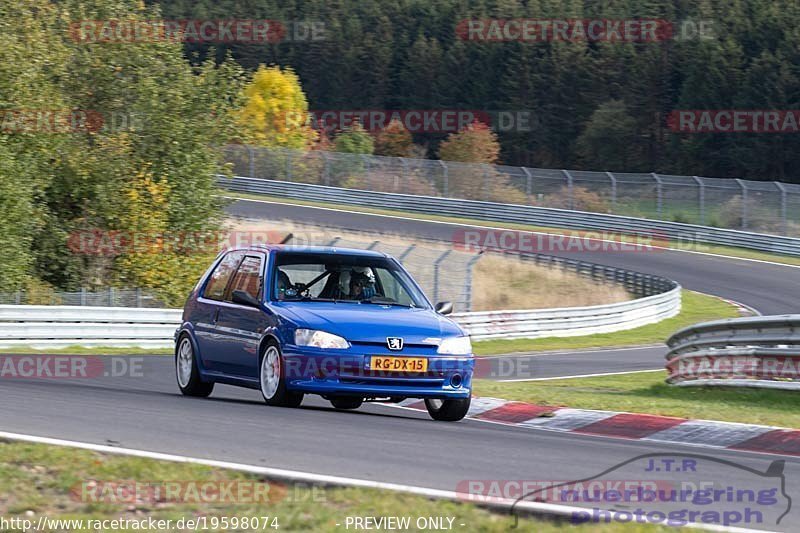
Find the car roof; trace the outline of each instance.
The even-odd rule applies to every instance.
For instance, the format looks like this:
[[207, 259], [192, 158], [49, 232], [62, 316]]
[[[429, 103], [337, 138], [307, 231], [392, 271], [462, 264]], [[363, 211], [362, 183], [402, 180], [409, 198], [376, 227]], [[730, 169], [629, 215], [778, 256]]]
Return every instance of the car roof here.
[[389, 257], [387, 254], [372, 250], [326, 246], [299, 246], [276, 244], [257, 244], [246, 247], [237, 248], [241, 250], [268, 251], [294, 253], [322, 254], [331, 255], [352, 255], [368, 257], [378, 257], [382, 258]]

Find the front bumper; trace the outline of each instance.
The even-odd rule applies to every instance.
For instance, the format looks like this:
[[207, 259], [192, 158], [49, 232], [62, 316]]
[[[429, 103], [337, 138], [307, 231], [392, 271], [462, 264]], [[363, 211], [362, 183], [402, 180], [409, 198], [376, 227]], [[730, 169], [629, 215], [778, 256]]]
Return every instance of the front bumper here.
[[[474, 358], [470, 356], [433, 355], [429, 353], [417, 353], [411, 350], [395, 353], [350, 349], [335, 353], [331, 351], [293, 347], [284, 347], [285, 374], [288, 388], [292, 390], [321, 395], [347, 395], [374, 398], [392, 397], [453, 399], [470, 397], [471, 383], [474, 367]], [[424, 372], [397, 372], [375, 371], [370, 368], [371, 356], [414, 357], [423, 357], [428, 360], [428, 370]]]

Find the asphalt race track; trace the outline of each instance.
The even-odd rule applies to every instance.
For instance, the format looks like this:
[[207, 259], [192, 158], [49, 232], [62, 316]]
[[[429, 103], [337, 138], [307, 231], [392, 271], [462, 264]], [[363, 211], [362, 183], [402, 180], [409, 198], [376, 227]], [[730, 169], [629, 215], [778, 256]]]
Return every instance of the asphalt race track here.
[[[355, 412], [336, 412], [322, 399], [307, 397], [300, 409], [272, 408], [263, 404], [259, 392], [218, 385], [210, 399], [189, 399], [178, 394], [170, 357], [143, 356], [141, 373], [131, 377], [61, 380], [0, 379], [0, 396], [5, 404], [1, 427], [5, 431], [263, 466], [449, 490], [454, 490], [468, 480], [522, 480], [550, 482], [588, 478], [642, 454], [664, 452], [681, 458], [681, 454], [704, 454], [765, 472], [775, 456], [684, 446], [674, 446], [512, 427], [471, 420], [454, 423], [433, 422], [423, 413], [381, 405], [367, 405]], [[723, 480], [727, 485], [751, 488], [762, 480], [740, 468], [700, 459], [697, 476], [704, 480]], [[788, 494], [800, 494], [800, 458], [786, 458], [785, 473]], [[781, 522], [780, 530], [800, 528], [800, 512], [793, 512]], [[653, 474], [627, 471], [622, 478], [609, 474], [608, 479], [652, 479]], [[770, 524], [765, 516], [764, 528], [775, 530], [774, 521]], [[680, 473], [680, 480], [690, 479], [690, 474]], [[658, 480], [669, 476], [660, 472]]]
[[[367, 405], [355, 412], [337, 412], [319, 398], [307, 397], [300, 410], [265, 407], [258, 392], [218, 386], [211, 398], [202, 400], [181, 397], [175, 383], [171, 357], [142, 357], [142, 373], [136, 376], [62, 380], [1, 379], [0, 392], [4, 407], [0, 428], [4, 431], [316, 473], [455, 491], [464, 480], [532, 480], [553, 482], [589, 478], [642, 454], [661, 452], [672, 454], [702, 454], [731, 464], [702, 459], [696, 477], [729, 486], [754, 488], [765, 481], [752, 472], [765, 472], [775, 459], [785, 459], [786, 492], [800, 502], [800, 458], [600, 437], [505, 426], [472, 420], [453, 423], [432, 422], [425, 413], [380, 405]], [[648, 253], [598, 253], [568, 254], [577, 258], [662, 275], [677, 280], [685, 287], [742, 302], [765, 314], [794, 312], [800, 299], [800, 269], [679, 252], [664, 251]], [[345, 229], [384, 231], [409, 237], [451, 241], [458, 226], [256, 202], [240, 201], [229, 207], [230, 213], [251, 218], [287, 219]], [[524, 359], [539, 377], [660, 368], [663, 363], [663, 347], [628, 350], [509, 356]], [[800, 510], [794, 508], [778, 526], [772, 513], [761, 523], [747, 526], [770, 530], [800, 530]], [[661, 473], [659, 478], [688, 479], [688, 473]], [[645, 473], [628, 471], [624, 479], [644, 479]], [[668, 510], [678, 504], [658, 503], [650, 507]], [[513, 373], [497, 379], [523, 379], [528, 376]], [[613, 506], [624, 509], [636, 505], [627, 503]]]

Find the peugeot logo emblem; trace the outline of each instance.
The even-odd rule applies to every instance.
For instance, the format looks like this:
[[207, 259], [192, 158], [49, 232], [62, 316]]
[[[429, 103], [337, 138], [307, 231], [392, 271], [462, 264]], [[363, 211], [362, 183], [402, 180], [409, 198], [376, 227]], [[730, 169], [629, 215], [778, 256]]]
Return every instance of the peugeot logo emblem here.
[[403, 346], [403, 339], [398, 337], [387, 337], [387, 345], [389, 350], [396, 351], [402, 350]]

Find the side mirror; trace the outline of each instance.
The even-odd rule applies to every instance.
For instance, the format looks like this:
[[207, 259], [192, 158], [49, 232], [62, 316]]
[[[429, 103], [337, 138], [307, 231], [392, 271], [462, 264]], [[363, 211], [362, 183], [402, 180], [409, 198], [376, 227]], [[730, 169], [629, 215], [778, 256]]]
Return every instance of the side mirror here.
[[232, 299], [233, 303], [254, 307], [258, 308], [259, 304], [258, 300], [251, 295], [245, 291], [241, 290], [234, 290], [232, 294]]
[[435, 305], [435, 311], [440, 314], [445, 315], [451, 314], [453, 311], [453, 303], [449, 301], [445, 301], [439, 302]]

